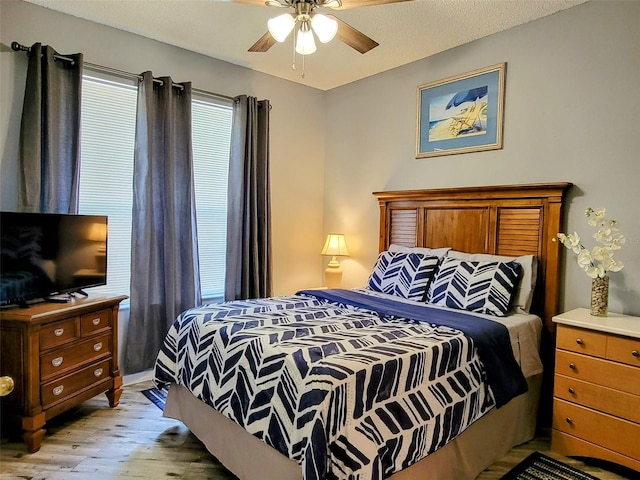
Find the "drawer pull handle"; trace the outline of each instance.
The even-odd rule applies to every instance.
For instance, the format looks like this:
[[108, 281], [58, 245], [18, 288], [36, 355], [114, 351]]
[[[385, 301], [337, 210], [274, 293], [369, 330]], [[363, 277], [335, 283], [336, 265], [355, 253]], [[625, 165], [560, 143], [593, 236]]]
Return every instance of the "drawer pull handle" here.
[[636, 357], [640, 357], [640, 352], [636, 351], [638, 350], [633, 350], [632, 352], [632, 356]]
[[99, 325], [101, 320], [100, 320], [99, 316], [98, 318], [94, 318], [92, 321], [92, 324], [95, 326]]
[[59, 337], [59, 336], [63, 335], [64, 331], [64, 328], [58, 328], [54, 330], [54, 335]]
[[58, 387], [53, 388], [53, 395], [58, 396], [63, 392], [64, 388], [64, 386], [62, 385], [56, 386]]
[[583, 343], [584, 343], [582, 339], [578, 338], [577, 340], [576, 338], [576, 343], [579, 345], [583, 345]]
[[103, 372], [103, 368], [99, 368], [94, 371], [94, 375], [95, 377], [99, 377], [101, 376]]
[[568, 390], [569, 393], [573, 395], [575, 392], [575, 390], [573, 388], [569, 387]]
[[63, 357], [61, 356], [53, 359], [51, 362], [54, 368], [55, 367], [59, 367], [63, 362]]
[[576, 365], [574, 363], [570, 363], [569, 366], [570, 369], [574, 370], [576, 369]]
[[567, 416], [566, 421], [568, 424], [573, 424], [573, 420], [569, 417], [568, 418]]
[[94, 351], [98, 352], [99, 351], [102, 349], [102, 342], [97, 342], [93, 347]]

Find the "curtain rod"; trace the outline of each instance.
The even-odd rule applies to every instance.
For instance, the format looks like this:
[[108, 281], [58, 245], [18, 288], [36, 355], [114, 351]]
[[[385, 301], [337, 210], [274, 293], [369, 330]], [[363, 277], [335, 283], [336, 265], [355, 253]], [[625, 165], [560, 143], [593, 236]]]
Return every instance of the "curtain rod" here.
[[[138, 81], [142, 80], [142, 75], [132, 73], [100, 65], [87, 62], [83, 64], [90, 69], [138, 80]], [[235, 101], [235, 97], [232, 97], [203, 90], [192, 88], [192, 92], [198, 94], [231, 101]], [[23, 51], [30, 55], [31, 51], [31, 47], [22, 45], [15, 41], [11, 43], [11, 48], [15, 51]], [[57, 54], [54, 54], [54, 59], [71, 62], [71, 65], [75, 63], [74, 59]], [[153, 81], [161, 85], [164, 84], [162, 80], [154, 78]], [[172, 84], [173, 87], [183, 89], [184, 87], [178, 84]]]

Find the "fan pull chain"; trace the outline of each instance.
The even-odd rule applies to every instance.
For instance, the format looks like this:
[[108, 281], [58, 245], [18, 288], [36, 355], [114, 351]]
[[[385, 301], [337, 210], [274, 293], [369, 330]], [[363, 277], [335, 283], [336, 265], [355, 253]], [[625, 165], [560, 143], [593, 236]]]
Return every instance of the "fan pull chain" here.
[[295, 28], [294, 29], [293, 41], [292, 48], [292, 55], [293, 59], [291, 68], [295, 71], [296, 69], [296, 53], [295, 48], [297, 37], [297, 32]]
[[[292, 58], [293, 56], [291, 68], [295, 71], [297, 69], [296, 66], [296, 58], [297, 60], [296, 49], [297, 37], [298, 33], [297, 29], [294, 29], [293, 44], [293, 49], [292, 54], [293, 52]], [[305, 78], [305, 55], [302, 55], [302, 69], [301, 78]]]

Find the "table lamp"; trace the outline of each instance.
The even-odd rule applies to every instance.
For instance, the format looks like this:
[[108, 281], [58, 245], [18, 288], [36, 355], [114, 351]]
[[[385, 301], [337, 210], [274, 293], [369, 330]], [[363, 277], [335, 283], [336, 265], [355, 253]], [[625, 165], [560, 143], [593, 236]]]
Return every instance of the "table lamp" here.
[[325, 283], [328, 288], [339, 288], [341, 284], [342, 274], [343, 273], [336, 256], [349, 256], [344, 236], [343, 234], [329, 234], [320, 255], [332, 256], [332, 257], [325, 271]]
[[88, 239], [94, 242], [99, 242], [95, 256], [96, 266], [96, 271], [99, 273], [106, 273], [106, 251], [107, 229], [107, 225], [103, 223], [94, 223], [91, 227]]

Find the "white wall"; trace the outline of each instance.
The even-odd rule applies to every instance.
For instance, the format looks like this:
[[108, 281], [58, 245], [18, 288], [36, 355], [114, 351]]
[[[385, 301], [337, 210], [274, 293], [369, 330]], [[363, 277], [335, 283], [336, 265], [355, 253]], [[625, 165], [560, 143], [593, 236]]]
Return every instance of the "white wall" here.
[[[566, 229], [587, 236], [594, 232], [584, 219], [585, 207], [605, 207], [616, 218], [628, 242], [617, 257], [626, 264], [622, 272], [611, 274], [610, 311], [640, 315], [640, 92], [640, 2], [589, 2], [562, 12], [328, 92], [328, 130], [326, 134], [325, 232], [344, 231], [352, 257], [342, 260], [345, 287], [363, 285], [375, 260], [378, 246], [378, 206], [373, 191], [480, 185], [568, 181], [576, 184], [569, 196]], [[419, 85], [503, 62], [507, 62], [504, 143], [501, 150], [415, 160], [416, 93]], [[590, 278], [575, 264], [574, 254], [565, 255], [563, 309], [589, 305]], [[587, 245], [593, 246], [592, 238], [586, 238]]]
[[16, 209], [16, 176], [19, 130], [27, 62], [26, 53], [12, 51], [10, 47], [12, 40], [28, 46], [36, 42], [50, 45], [61, 53], [84, 52], [84, 61], [134, 73], [152, 70], [155, 76], [171, 76], [175, 82], [191, 81], [194, 88], [231, 96], [246, 94], [270, 100], [273, 106], [271, 113], [271, 180], [273, 223], [274, 293], [278, 295], [291, 293], [301, 288], [320, 285], [322, 281], [322, 258], [319, 254], [323, 242], [322, 222], [324, 155], [324, 92], [260, 73], [142, 37], [23, 2], [1, 0], [0, 5], [0, 105], [0, 129], [1, 179], [0, 208], [6, 210]]

